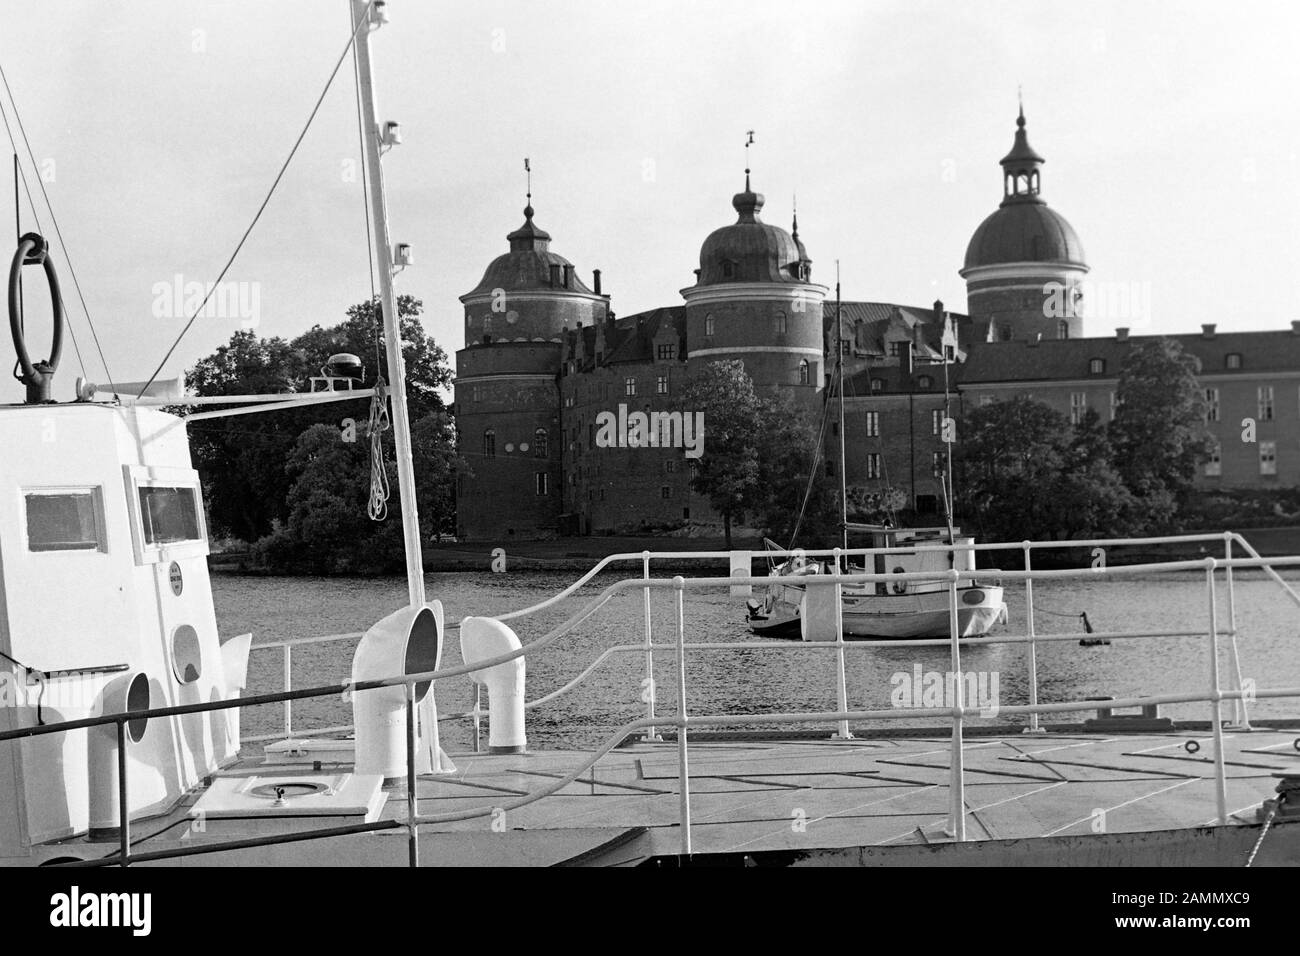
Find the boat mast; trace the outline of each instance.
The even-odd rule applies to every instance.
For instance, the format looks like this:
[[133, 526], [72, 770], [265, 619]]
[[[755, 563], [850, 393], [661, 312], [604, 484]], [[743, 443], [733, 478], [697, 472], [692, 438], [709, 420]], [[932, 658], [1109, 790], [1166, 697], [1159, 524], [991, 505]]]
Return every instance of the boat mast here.
[[388, 21], [383, 2], [349, 0], [354, 26], [364, 17], [369, 23], [360, 29], [355, 41], [367, 169], [372, 211], [372, 242], [382, 267], [378, 269], [393, 426], [410, 604], [418, 608], [425, 604], [425, 595], [421, 548], [413, 471], [411, 437], [399, 316], [393, 287], [394, 251], [390, 241], [381, 159], [381, 130], [377, 122], [368, 34]]
[[843, 367], [843, 353], [844, 353], [840, 286], [839, 261], [836, 259], [836, 330], [837, 372], [836, 376], [839, 404], [839, 464], [841, 511], [842, 547], [848, 550], [847, 492], [845, 466], [846, 461], [845, 444], [845, 417]]
[[[944, 419], [941, 435], [945, 445], [946, 463], [946, 478], [944, 490], [946, 514], [950, 545], [955, 545], [955, 534], [953, 522], [953, 496], [952, 444], [949, 432], [951, 418], [948, 345], [945, 336], [941, 340], [941, 344], [944, 372]], [[954, 562], [954, 551], [949, 551], [950, 562]], [[955, 359], [955, 344], [953, 347]]]

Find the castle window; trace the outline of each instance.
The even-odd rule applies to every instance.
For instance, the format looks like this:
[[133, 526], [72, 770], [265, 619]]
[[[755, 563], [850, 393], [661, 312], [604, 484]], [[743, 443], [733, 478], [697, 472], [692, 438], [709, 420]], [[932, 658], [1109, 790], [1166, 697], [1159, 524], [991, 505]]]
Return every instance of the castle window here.
[[1086, 392], [1075, 392], [1071, 394], [1071, 409], [1070, 416], [1071, 424], [1078, 425], [1082, 422], [1087, 409], [1087, 397]]
[[923, 375], [918, 378], [917, 383], [918, 388], [924, 390], [930, 389], [932, 385], [932, 380], [929, 376]]
[[941, 433], [943, 418], [943, 410], [936, 409], [932, 411], [932, 435], [938, 435]]
[[1105, 359], [1100, 358], [1091, 358], [1089, 364], [1089, 370], [1090, 374], [1097, 375], [1104, 374], [1106, 367]]
[[671, 486], [661, 486], [661, 499], [670, 499], [672, 496], [672, 491]]
[[1219, 398], [1219, 390], [1216, 388], [1205, 388], [1205, 417], [1206, 421], [1216, 421], [1220, 420]]
[[1012, 341], [1013, 333], [1013, 329], [1007, 325], [1001, 325], [999, 329], [1000, 340], [1004, 342], [1008, 342]]
[[787, 332], [787, 314], [783, 311], [777, 311], [774, 316], [773, 325], [773, 329], [776, 334], [783, 334]]
[[478, 385], [474, 385], [472, 389], [472, 400], [475, 404], [482, 400], [482, 387]]
[[544, 428], [537, 428], [534, 433], [534, 438], [533, 447], [535, 456], [541, 458], [545, 458], [549, 456], [549, 436], [548, 431]]
[[866, 412], [866, 433], [867, 437], [879, 437], [879, 412], [873, 411]]
[[668, 376], [665, 375], [656, 377], [656, 394], [665, 395], [669, 393], [669, 380]]
[[882, 379], [877, 378], [871, 380], [871, 389], [874, 393], [883, 390], [884, 383]]
[[735, 264], [731, 261], [724, 261], [722, 264], [722, 274], [724, 279], [732, 279], [735, 275]]
[[1210, 449], [1205, 464], [1204, 474], [1207, 476], [1221, 476], [1221, 445], [1216, 441]]
[[1258, 420], [1262, 421], [1272, 421], [1274, 418], [1274, 391], [1272, 386], [1262, 386], [1257, 389]]
[[1242, 357], [1240, 353], [1228, 353], [1225, 357], [1225, 367], [1231, 370], [1242, 369]]
[[676, 470], [676, 461], [669, 459], [664, 462], [665, 468], [665, 473], [674, 473]]
[[798, 368], [799, 378], [799, 385], [805, 385], [810, 384], [811, 380], [810, 373], [811, 372], [809, 362], [805, 359], [800, 361]]
[[1057, 327], [1057, 335], [1058, 339], [1069, 339], [1069, 325], [1067, 320], [1059, 320]]
[[666, 344], [661, 344], [657, 346], [657, 358], [662, 361], [675, 359], [676, 355], [676, 345], [670, 343]]
[[932, 477], [939, 478], [943, 477], [944, 473], [944, 455], [940, 452], [932, 452]]
[[636, 377], [627, 377], [625, 380], [625, 396], [636, 396]]
[[482, 453], [485, 458], [491, 458], [495, 457], [495, 431], [489, 428], [485, 430], [483, 434]]
[[539, 472], [535, 474], [536, 484], [536, 496], [547, 496], [549, 493], [549, 475], [545, 472]]
[[984, 407], [993, 404], [994, 400], [994, 396], [987, 394], [980, 395], [980, 401], [979, 403], [980, 407]]
[[1277, 475], [1276, 448], [1276, 442], [1272, 441], [1259, 443], [1259, 458], [1260, 464], [1259, 469], [1261, 475]]
[[705, 322], [705, 336], [712, 337], [715, 333], [715, 326], [714, 317], [711, 313], [706, 315]]
[[879, 453], [870, 453], [866, 456], [867, 472], [868, 479], [879, 479], [881, 476], [881, 457]]

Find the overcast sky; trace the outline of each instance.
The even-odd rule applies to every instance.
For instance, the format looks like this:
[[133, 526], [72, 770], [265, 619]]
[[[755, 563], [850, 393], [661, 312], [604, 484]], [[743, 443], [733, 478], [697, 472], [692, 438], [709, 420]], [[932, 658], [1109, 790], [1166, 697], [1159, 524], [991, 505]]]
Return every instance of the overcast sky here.
[[[1002, 198], [998, 162], [1013, 142], [1017, 87], [1022, 85], [1031, 143], [1046, 159], [1042, 194], [1079, 232], [1101, 294], [1135, 290], [1129, 316], [1090, 320], [1088, 334], [1107, 335], [1118, 324], [1144, 331], [1283, 328], [1300, 316], [1300, 145], [1295, 98], [1300, 88], [1297, 3], [701, 2], [389, 2], [392, 23], [373, 36], [380, 116], [401, 122], [406, 141], [384, 160], [394, 241], [411, 243], [417, 263], [398, 278], [398, 290], [423, 299], [425, 327], [450, 354], [463, 345], [459, 296], [473, 287], [523, 218], [523, 156], [531, 157], [537, 220], [587, 282], [598, 267], [619, 315], [679, 303], [708, 232], [735, 219], [729, 199], [743, 184], [745, 130], [755, 129], [753, 186], [767, 196], [764, 219], [788, 227], [794, 193], [815, 280], [831, 285], [839, 258], [845, 298], [966, 308], [959, 270], [970, 234]], [[0, 53], [39, 165], [28, 177], [43, 176], [115, 378], [147, 379], [187, 316], [158, 315], [158, 284], [212, 281], [248, 224], [348, 38], [345, 0], [45, 0], [4, 0]], [[331, 324], [369, 294], [361, 186], [346, 175], [358, 151], [351, 69], [345, 67], [260, 224], [227, 278], [257, 292], [259, 334], [291, 337], [315, 323]], [[231, 337], [240, 315], [200, 318], [166, 367], [173, 376]], [[74, 324], [91, 381], [106, 379], [64, 269]], [[34, 351], [45, 355], [46, 304], [42, 291], [28, 291]], [[0, 178], [0, 235], [12, 236], [13, 199], [7, 159]], [[69, 346], [56, 395], [68, 397], [79, 367]], [[0, 401], [22, 394], [5, 374]], [[23, 230], [36, 226], [23, 199]]]

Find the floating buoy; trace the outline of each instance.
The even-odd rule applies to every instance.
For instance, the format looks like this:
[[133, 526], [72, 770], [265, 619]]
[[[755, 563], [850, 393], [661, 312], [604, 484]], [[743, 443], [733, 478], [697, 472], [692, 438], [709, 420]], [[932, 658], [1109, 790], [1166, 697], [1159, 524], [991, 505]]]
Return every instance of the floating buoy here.
[[[1079, 646], [1097, 646], [1101, 645], [1108, 646], [1112, 642], [1108, 639], [1102, 638], [1082, 638], [1079, 642]], [[1094, 633], [1086, 612], [1081, 612], [1080, 616], [1083, 622], [1086, 633], [1090, 634]]]

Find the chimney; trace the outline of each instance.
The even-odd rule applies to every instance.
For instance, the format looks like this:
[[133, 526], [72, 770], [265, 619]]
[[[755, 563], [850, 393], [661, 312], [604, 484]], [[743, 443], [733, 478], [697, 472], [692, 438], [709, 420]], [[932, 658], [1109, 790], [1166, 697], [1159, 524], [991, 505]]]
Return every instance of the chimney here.
[[1130, 329], [1127, 327], [1118, 327], [1115, 329], [1116, 335], [1116, 340], [1120, 342], [1128, 342]]
[[549, 265], [549, 279], [551, 287], [559, 287], [561, 280], [561, 266], [555, 262]]
[[598, 295], [602, 295], [601, 274], [601, 269], [593, 269], [593, 277], [594, 293]]
[[575, 267], [571, 264], [565, 264], [563, 267], [563, 284], [565, 288], [571, 288], [573, 284], [574, 271]]
[[933, 304], [933, 312], [937, 321], [942, 321], [944, 314], [944, 309], [942, 300], [936, 299]]
[[911, 341], [901, 341], [899, 345], [900, 374], [904, 382], [909, 381], [913, 373], [913, 347]]
[[1210, 323], [1208, 324], [1202, 324], [1202, 337], [1205, 339], [1211, 339], [1215, 338], [1216, 324]]
[[1300, 335], [1300, 320], [1292, 320], [1291, 325], [1291, 331], [1293, 335]]

